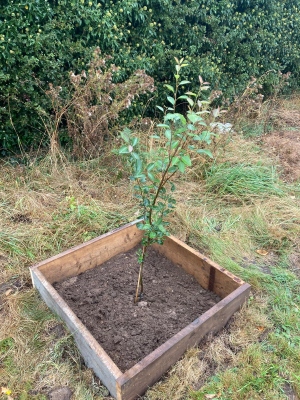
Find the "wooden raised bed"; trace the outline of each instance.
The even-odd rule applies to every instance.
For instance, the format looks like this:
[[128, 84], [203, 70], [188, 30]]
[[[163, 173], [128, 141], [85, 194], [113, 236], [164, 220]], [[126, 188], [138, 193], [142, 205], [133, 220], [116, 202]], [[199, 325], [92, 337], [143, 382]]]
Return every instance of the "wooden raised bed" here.
[[131, 400], [142, 394], [162, 376], [183, 354], [187, 349], [198, 344], [205, 335], [219, 331], [248, 298], [251, 286], [241, 280], [184, 243], [172, 236], [168, 237], [162, 245], [154, 245], [156, 249], [176, 264], [181, 266], [186, 272], [194, 276], [202, 287], [216, 293], [222, 300], [183, 329], [123, 374], [116, 365], [53, 287], [52, 283], [76, 276], [85, 271], [103, 263], [119, 253], [125, 252], [136, 246], [141, 240], [143, 232], [136, 227], [136, 221], [103, 235], [46, 260], [30, 268], [33, 284], [40, 293], [47, 305], [63, 319], [72, 333], [79, 349], [88, 367], [92, 368], [96, 374], [116, 399], [121, 400]]

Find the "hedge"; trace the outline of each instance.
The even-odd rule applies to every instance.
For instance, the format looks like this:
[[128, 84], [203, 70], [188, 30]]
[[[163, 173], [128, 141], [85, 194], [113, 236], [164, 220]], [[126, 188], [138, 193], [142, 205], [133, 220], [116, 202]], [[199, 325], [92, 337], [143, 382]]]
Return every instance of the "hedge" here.
[[[154, 78], [159, 88], [156, 103], [161, 105], [161, 84], [172, 81], [173, 61], [174, 56], [188, 58], [187, 78], [194, 81], [200, 73], [214, 88], [230, 99], [242, 91], [251, 76], [267, 75], [266, 85], [272, 86], [272, 79], [276, 79], [276, 73], [265, 73], [271, 71], [291, 72], [294, 87], [298, 85], [300, 48], [300, 0], [273, 1], [267, 0], [121, 0], [117, 1], [95, 0], [42, 0], [12, 1], [2, 0], [0, 7], [0, 150], [4, 155], [10, 150], [15, 150], [22, 143], [23, 148], [27, 149], [38, 144], [48, 145], [40, 117], [40, 108], [51, 113], [51, 107], [45, 93], [50, 83], [65, 86], [69, 71], [79, 72], [87, 68], [94, 47], [99, 46], [103, 54], [113, 55], [114, 63], [120, 67], [117, 78], [119, 82], [126, 79], [134, 70], [143, 69]], [[131, 114], [139, 114], [142, 105], [137, 102]]]

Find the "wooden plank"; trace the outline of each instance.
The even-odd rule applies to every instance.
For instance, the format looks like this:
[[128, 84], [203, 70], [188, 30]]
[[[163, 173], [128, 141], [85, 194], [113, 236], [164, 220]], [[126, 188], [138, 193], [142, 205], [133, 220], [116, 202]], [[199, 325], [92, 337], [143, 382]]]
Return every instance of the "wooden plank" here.
[[74, 247], [60, 254], [50, 258], [30, 268], [34, 271], [38, 270], [42, 272], [44, 276], [51, 284], [71, 277], [76, 276], [85, 271], [103, 263], [118, 254], [129, 250], [139, 243], [143, 235], [143, 231], [139, 230], [136, 226], [137, 220], [122, 227], [91, 240], [80, 245]]
[[119, 369], [51, 285], [52, 283], [77, 275], [106, 261], [116, 255], [129, 250], [139, 243], [144, 233], [136, 227], [137, 220], [116, 230], [73, 248], [31, 267], [32, 281], [49, 307], [57, 313], [67, 324], [87, 365], [92, 368], [107, 387], [113, 396], [120, 400], [131, 400], [146, 391], [149, 386], [156, 382], [169, 367], [177, 361], [188, 348], [198, 344], [207, 333], [214, 333], [223, 327], [231, 316], [241, 305], [249, 295], [250, 286], [184, 243], [172, 236], [167, 238], [163, 246], [154, 245], [155, 248], [175, 263], [180, 265], [186, 272], [194, 276], [202, 287], [213, 291], [224, 299], [161, 346], [124, 374]]
[[77, 317], [56, 291], [43, 276], [41, 272], [36, 269], [32, 269], [31, 272], [33, 283], [50, 309], [60, 316], [66, 324], [73, 335], [76, 343], [88, 367], [93, 369], [96, 374], [108, 389], [113, 396], [117, 397], [116, 384], [116, 379], [123, 374], [87, 329]]
[[250, 292], [250, 285], [244, 283], [233, 292], [173, 337], [121, 376], [117, 378], [117, 387], [118, 399], [123, 400], [132, 400], [141, 395], [163, 375], [183, 354], [187, 349], [196, 345], [209, 333], [215, 333], [221, 329], [228, 321], [235, 311], [237, 311], [248, 297]]
[[203, 255], [175, 237], [173, 236], [168, 236], [163, 245], [154, 244], [153, 247], [175, 263], [179, 265], [188, 273], [194, 277], [203, 288], [214, 292], [222, 298], [224, 298], [244, 283], [242, 280]]

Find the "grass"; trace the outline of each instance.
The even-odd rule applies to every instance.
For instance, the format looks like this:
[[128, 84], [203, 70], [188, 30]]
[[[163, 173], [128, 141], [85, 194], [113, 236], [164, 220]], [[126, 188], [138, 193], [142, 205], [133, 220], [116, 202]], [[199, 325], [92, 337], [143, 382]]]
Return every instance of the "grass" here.
[[265, 195], [269, 196], [273, 194], [282, 196], [283, 192], [279, 187], [275, 170], [276, 169], [260, 165], [249, 165], [242, 163], [237, 164], [225, 163], [220, 164], [213, 164], [206, 172], [206, 190], [215, 193], [219, 196], [231, 195], [239, 199], [249, 200], [253, 197], [261, 196]]
[[[206, 173], [197, 165], [177, 186], [177, 205], [171, 224], [172, 232], [252, 285], [251, 297], [247, 305], [235, 315], [230, 324], [217, 335], [202, 342], [198, 348], [192, 349], [170, 370], [166, 376], [145, 394], [144, 400], [193, 400], [212, 398], [224, 400], [247, 399], [295, 399], [300, 397], [300, 268], [300, 192], [298, 183], [288, 184], [280, 180], [272, 159], [266, 156], [256, 142], [237, 134], [217, 145], [214, 163], [205, 165]], [[102, 159], [73, 163], [65, 161], [59, 172], [53, 169], [47, 157], [26, 166], [1, 162], [0, 181], [0, 385], [11, 390], [13, 399], [30, 399], [45, 400], [51, 388], [67, 385], [73, 390], [73, 399], [94, 400], [108, 399], [108, 393], [91, 371], [85, 367], [72, 339], [60, 321], [49, 311], [32, 287], [28, 266], [134, 219], [138, 214], [127, 177], [115, 159], [107, 155]], [[1, 400], [8, 397], [3, 393]]]

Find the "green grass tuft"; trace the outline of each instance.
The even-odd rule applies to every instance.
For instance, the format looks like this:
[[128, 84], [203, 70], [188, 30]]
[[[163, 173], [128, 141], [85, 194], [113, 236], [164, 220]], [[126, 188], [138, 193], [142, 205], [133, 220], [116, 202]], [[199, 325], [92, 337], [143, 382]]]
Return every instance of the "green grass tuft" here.
[[254, 197], [272, 195], [282, 196], [284, 192], [278, 183], [278, 179], [275, 168], [258, 165], [237, 164], [233, 165], [226, 162], [222, 164], [214, 164], [206, 172], [206, 188], [209, 192], [213, 192], [220, 196], [228, 195], [232, 195], [240, 199], [246, 200], [250, 197]]

